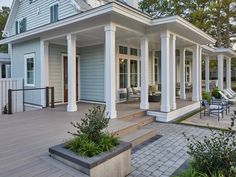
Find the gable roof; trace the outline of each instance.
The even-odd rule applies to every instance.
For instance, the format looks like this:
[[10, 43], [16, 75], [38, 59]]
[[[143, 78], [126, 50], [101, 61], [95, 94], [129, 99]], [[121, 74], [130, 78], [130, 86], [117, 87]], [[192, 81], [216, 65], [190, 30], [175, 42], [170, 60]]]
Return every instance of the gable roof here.
[[[11, 22], [16, 18], [14, 18], [18, 8], [20, 4], [20, 0], [13, 0], [11, 7], [10, 13], [5, 26], [4, 31], [5, 32], [10, 32], [11, 24]], [[75, 3], [79, 6], [81, 11], [86, 11], [92, 8], [92, 7], [83, 0], [69, 0], [72, 2], [70, 3]]]

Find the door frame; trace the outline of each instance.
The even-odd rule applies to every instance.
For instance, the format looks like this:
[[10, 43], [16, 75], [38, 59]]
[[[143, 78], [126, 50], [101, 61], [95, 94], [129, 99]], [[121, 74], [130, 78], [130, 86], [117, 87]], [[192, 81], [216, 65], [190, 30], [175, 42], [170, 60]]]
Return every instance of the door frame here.
[[[68, 103], [64, 101], [64, 57], [67, 57], [68, 59], [68, 54], [66, 53], [62, 53], [61, 56], [61, 63], [62, 73], [61, 77], [62, 81], [62, 92], [61, 90], [62, 95], [61, 93], [62, 99], [62, 103]], [[77, 102], [79, 102], [81, 97], [80, 96], [80, 55], [77, 54], [76, 56], [78, 59], [78, 77], [77, 75], [78, 81], [78, 91], [77, 89], [78, 94], [78, 98]]]

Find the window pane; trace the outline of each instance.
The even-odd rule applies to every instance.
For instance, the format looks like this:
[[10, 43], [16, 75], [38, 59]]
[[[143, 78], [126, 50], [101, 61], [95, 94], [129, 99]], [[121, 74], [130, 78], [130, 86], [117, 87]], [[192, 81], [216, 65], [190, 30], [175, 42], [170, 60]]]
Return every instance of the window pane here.
[[137, 60], [130, 60], [130, 83], [131, 87], [137, 87], [138, 85], [138, 65]]
[[128, 73], [128, 69], [127, 66], [128, 68], [128, 63], [127, 59], [119, 59], [120, 71], [120, 88], [126, 88], [127, 86], [127, 78], [128, 74], [127, 71]]
[[119, 52], [120, 54], [124, 54], [127, 55], [128, 53], [128, 48], [123, 46], [119, 46]]
[[26, 70], [27, 69], [26, 73], [27, 71], [26, 75], [27, 73], [26, 80], [27, 78], [26, 83], [29, 84], [34, 84], [34, 68], [35, 70], [34, 65], [34, 58], [28, 58], [27, 60], [27, 64], [26, 68], [27, 66]]
[[138, 56], [138, 50], [134, 48], [130, 48], [130, 55], [134, 56]]

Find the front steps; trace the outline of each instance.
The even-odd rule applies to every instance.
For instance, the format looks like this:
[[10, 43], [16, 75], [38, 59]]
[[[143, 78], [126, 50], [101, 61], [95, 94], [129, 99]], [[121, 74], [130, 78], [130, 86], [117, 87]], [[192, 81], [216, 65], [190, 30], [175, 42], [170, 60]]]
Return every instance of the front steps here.
[[155, 136], [156, 136], [156, 130], [154, 129], [145, 128], [144, 126], [154, 122], [154, 117], [146, 115], [146, 111], [141, 111], [139, 112], [124, 116], [120, 118], [111, 120], [108, 129], [108, 131], [114, 133], [115, 135], [120, 137], [122, 141], [131, 142], [133, 146], [134, 147], [146, 141]]

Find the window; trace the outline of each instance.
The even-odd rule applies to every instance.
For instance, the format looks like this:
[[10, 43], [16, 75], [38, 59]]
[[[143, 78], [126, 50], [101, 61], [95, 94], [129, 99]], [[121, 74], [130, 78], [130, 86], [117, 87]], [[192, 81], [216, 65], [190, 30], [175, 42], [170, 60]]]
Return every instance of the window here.
[[134, 48], [130, 48], [130, 55], [133, 56], [138, 56], [138, 50]]
[[129, 55], [128, 54], [128, 48], [123, 46], [119, 46], [119, 54]]
[[133, 87], [137, 87], [138, 85], [138, 61], [136, 60], [130, 60], [130, 86]]
[[119, 59], [120, 76], [120, 88], [127, 88], [128, 79], [127, 75], [128, 77], [128, 60], [126, 59]]
[[35, 86], [35, 54], [28, 54], [24, 56], [25, 60], [25, 85], [28, 86]]
[[50, 7], [50, 19], [51, 23], [57, 22], [58, 20], [58, 4], [56, 4]]
[[15, 23], [16, 27], [16, 34], [17, 34], [21, 33], [26, 32], [27, 28], [26, 30], [26, 18], [22, 18], [21, 20], [16, 21], [16, 25]]
[[154, 77], [153, 75], [155, 83], [158, 84], [160, 83], [161, 70], [160, 68], [161, 62], [160, 57], [161, 55], [159, 51], [156, 51], [154, 55]]

